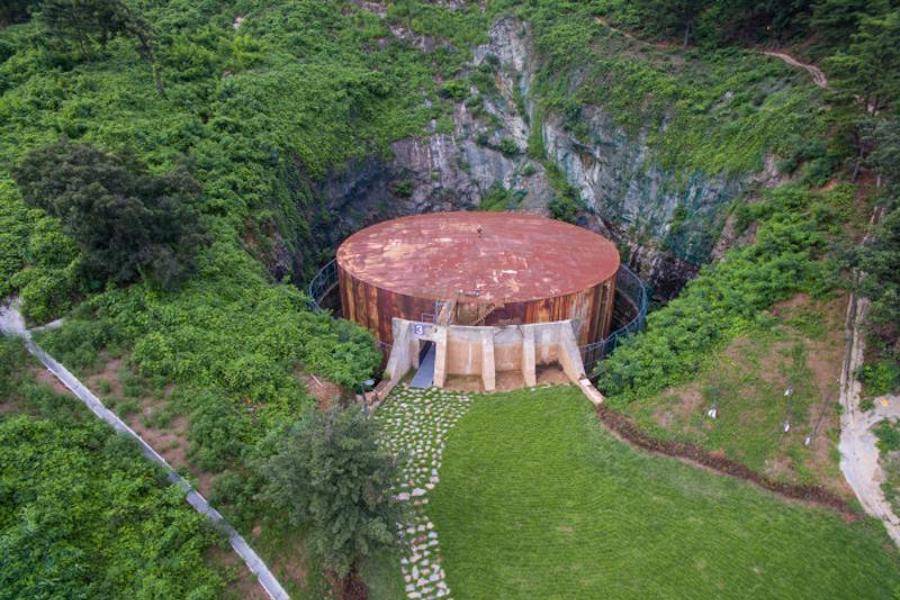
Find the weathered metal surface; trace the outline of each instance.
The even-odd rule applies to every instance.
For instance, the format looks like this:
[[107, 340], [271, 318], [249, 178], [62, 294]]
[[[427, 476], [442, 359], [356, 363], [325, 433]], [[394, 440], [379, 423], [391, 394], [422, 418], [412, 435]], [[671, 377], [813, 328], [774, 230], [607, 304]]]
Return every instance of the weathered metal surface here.
[[509, 213], [451, 212], [420, 215], [380, 223], [350, 236], [336, 252], [344, 317], [368, 327], [384, 342], [392, 341], [391, 320], [394, 316], [417, 321], [434, 310], [434, 300], [455, 301], [453, 320], [457, 323], [483, 325], [544, 322], [575, 318], [580, 324], [578, 342], [585, 345], [605, 335], [610, 326], [619, 256], [613, 243], [587, 230], [534, 215]]

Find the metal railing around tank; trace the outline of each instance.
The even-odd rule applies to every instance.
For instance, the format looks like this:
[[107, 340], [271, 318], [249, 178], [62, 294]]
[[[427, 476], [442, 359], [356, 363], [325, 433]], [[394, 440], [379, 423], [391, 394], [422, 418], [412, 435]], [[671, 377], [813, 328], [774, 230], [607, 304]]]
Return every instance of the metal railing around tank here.
[[308, 300], [309, 305], [312, 310], [321, 311], [324, 299], [338, 283], [338, 276], [337, 272], [336, 259], [332, 259], [320, 269], [310, 282], [307, 288]]
[[581, 347], [580, 349], [586, 372], [590, 374], [598, 361], [609, 355], [617, 346], [622, 339], [642, 329], [646, 323], [646, 319], [649, 303], [649, 298], [646, 286], [640, 278], [625, 265], [621, 265], [616, 275], [616, 294], [614, 304], [614, 323], [619, 326], [601, 340]]
[[[598, 361], [604, 358], [614, 350], [621, 339], [644, 328], [649, 302], [647, 288], [640, 278], [625, 265], [621, 265], [616, 275], [616, 293], [614, 309], [614, 323], [620, 325], [604, 338], [598, 341], [580, 348], [586, 372], [590, 373]], [[324, 299], [338, 283], [336, 261], [333, 259], [322, 267], [310, 282], [307, 289], [311, 310], [321, 311]], [[378, 342], [386, 357], [390, 350], [390, 345]], [[440, 311], [436, 302], [435, 315]]]
[[[324, 311], [323, 305], [326, 297], [338, 284], [338, 276], [336, 264], [336, 259], [332, 259], [322, 267], [312, 279], [307, 287], [308, 303], [310, 309], [319, 312]], [[381, 368], [385, 367], [392, 348], [391, 344], [376, 339], [375, 342], [377, 348], [381, 351], [383, 357]]]

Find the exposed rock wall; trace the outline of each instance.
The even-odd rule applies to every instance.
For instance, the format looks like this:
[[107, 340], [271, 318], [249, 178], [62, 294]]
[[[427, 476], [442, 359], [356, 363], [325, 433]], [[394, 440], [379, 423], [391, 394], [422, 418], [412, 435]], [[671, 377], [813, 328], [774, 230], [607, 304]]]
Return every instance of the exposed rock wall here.
[[[326, 242], [333, 246], [349, 233], [377, 221], [407, 214], [478, 208], [482, 196], [497, 183], [516, 193], [518, 209], [545, 213], [555, 193], [540, 161], [532, 161], [524, 154], [535, 122], [534, 83], [540, 60], [533, 47], [527, 24], [507, 17], [493, 25], [488, 43], [473, 50], [472, 70], [486, 63], [493, 65], [497, 93], [479, 95], [475, 86], [469, 91], [482, 99], [475, 113], [462, 101], [454, 107], [452, 132], [440, 133], [432, 122], [430, 135], [396, 141], [390, 158], [371, 158], [348, 165], [316, 187], [332, 220], [327, 226]], [[539, 119], [547, 161], [556, 165], [583, 198], [586, 208], [579, 216], [579, 224], [607, 235], [619, 244], [626, 262], [650, 282], [659, 298], [672, 298], [710, 257], [724, 222], [724, 208], [743, 191], [752, 178], [730, 179], [698, 173], [672, 173], [658, 165], [645, 141], [647, 132], [631, 137], [600, 107], [588, 106], [582, 109], [584, 139], [575, 138], [558, 115], [548, 114]]]

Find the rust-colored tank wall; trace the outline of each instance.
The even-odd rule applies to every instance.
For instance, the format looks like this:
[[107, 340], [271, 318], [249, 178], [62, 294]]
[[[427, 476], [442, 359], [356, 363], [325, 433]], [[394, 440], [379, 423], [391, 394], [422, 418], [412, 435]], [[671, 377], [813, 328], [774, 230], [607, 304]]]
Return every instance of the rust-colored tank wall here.
[[354, 278], [338, 264], [338, 273], [343, 317], [356, 322], [372, 331], [379, 340], [392, 344], [392, 318], [397, 317], [415, 321], [421, 320], [424, 313], [433, 313], [434, 301], [395, 293], [375, 286]]
[[[571, 319], [579, 321], [578, 344], [583, 345], [599, 340], [608, 333], [612, 322], [615, 287], [615, 276], [591, 288], [562, 296], [531, 301], [510, 303], [491, 312], [484, 321], [483, 325], [495, 325], [515, 323], [537, 323]], [[434, 313], [435, 300], [398, 294], [354, 278], [339, 263], [338, 270], [343, 316], [368, 328], [383, 342], [392, 343], [392, 318], [397, 317], [414, 321], [421, 320], [423, 314]], [[458, 303], [457, 314], [467, 313], [467, 307]]]

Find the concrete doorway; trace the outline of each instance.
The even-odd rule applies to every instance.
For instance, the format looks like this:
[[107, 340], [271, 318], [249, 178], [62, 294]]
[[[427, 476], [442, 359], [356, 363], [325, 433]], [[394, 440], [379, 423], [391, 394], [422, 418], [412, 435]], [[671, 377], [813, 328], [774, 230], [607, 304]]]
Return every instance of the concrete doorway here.
[[419, 356], [419, 367], [414, 376], [410, 386], [414, 388], [425, 389], [432, 387], [433, 383], [435, 365], [436, 349], [434, 342], [424, 342], [424, 344]]

